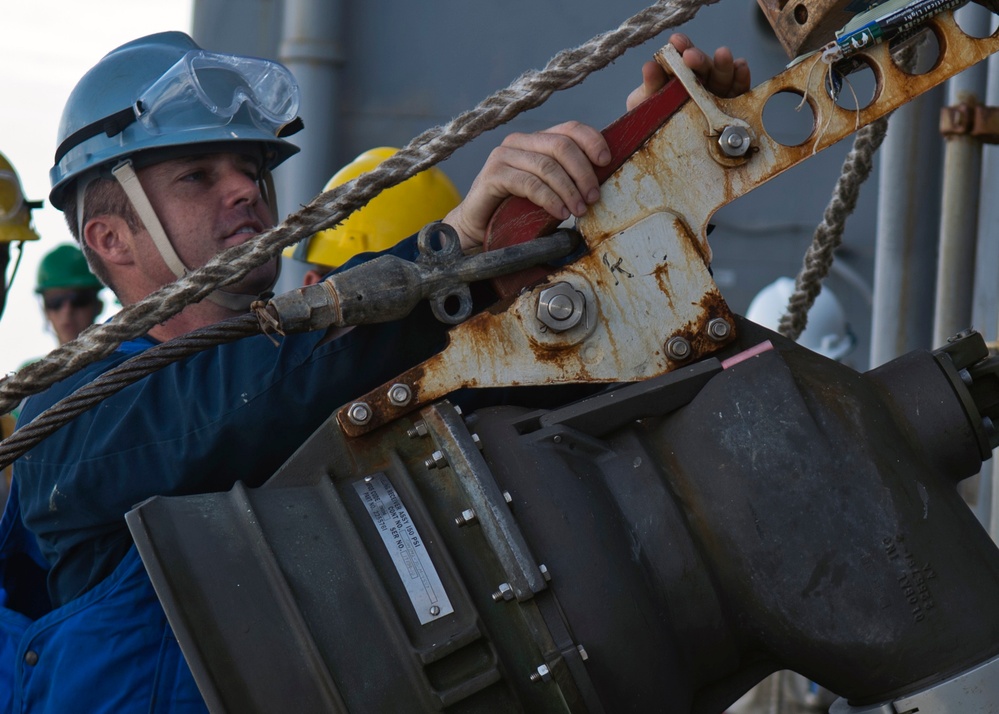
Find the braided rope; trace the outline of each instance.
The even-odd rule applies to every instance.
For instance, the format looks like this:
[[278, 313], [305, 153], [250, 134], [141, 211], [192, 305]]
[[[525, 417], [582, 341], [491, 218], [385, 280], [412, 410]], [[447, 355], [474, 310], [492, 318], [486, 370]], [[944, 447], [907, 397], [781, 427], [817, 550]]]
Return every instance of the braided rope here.
[[478, 136], [545, 102], [554, 92], [574, 87], [591, 73], [606, 66], [630, 48], [691, 19], [700, 7], [718, 0], [660, 0], [622, 23], [617, 29], [602, 34], [573, 49], [565, 49], [553, 57], [542, 71], [526, 71], [507, 88], [499, 91], [445, 125], [431, 128], [413, 139], [402, 150], [367, 174], [321, 195], [280, 224], [245, 243], [223, 251], [204, 266], [119, 312], [114, 321], [91, 327], [73, 341], [52, 351], [49, 355], [0, 381], [0, 413], [9, 412], [25, 397], [38, 392], [113, 352], [121, 342], [137, 337], [176, 314], [188, 304], [201, 300], [215, 289], [240, 280], [254, 268], [278, 256], [282, 249], [336, 224], [380, 192], [449, 157], [456, 150]]
[[[786, 313], [780, 318], [777, 332], [796, 341], [807, 326], [808, 313], [822, 289], [822, 281], [827, 277], [835, 258], [835, 251], [842, 243], [846, 220], [855, 210], [860, 188], [872, 172], [874, 155], [883, 142], [888, 128], [889, 113], [859, 130], [847, 155], [830, 199], [803, 259], [803, 265], [795, 280], [795, 289], [789, 299]], [[911, 71], [917, 61], [919, 49], [926, 43], [926, 35], [915, 37], [892, 53], [902, 71]]]

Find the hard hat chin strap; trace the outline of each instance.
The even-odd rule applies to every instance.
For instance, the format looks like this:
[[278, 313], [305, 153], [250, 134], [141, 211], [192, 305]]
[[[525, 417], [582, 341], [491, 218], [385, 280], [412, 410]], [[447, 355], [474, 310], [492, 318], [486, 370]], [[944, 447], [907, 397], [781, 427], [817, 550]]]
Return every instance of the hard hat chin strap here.
[[[122, 187], [149, 234], [158, 252], [171, 272], [179, 279], [191, 272], [179, 258], [141, 184], [130, 160], [125, 159], [112, 169], [112, 174]], [[218, 289], [208, 295], [207, 299], [225, 308], [242, 312], [247, 311], [252, 303], [259, 296], [225, 291]], [[268, 288], [272, 287], [280, 272], [280, 262], [274, 280]], [[273, 192], [271, 183], [269, 194], [265, 199], [270, 202]]]

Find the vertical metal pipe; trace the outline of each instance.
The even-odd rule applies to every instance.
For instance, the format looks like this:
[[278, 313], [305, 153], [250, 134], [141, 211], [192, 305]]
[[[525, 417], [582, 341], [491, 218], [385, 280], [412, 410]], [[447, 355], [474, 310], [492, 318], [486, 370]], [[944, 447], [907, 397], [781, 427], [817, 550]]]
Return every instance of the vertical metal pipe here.
[[[978, 230], [980, 185], [982, 174], [982, 142], [968, 133], [945, 136], [940, 230], [933, 330], [934, 346], [939, 346], [956, 333], [971, 326], [975, 287], [974, 282]], [[947, 84], [947, 106], [963, 105], [974, 106], [981, 103], [986, 91], [986, 63], [979, 63], [949, 80]], [[987, 527], [991, 511], [990, 469], [985, 470], [960, 484], [959, 492], [977, 516]], [[955, 14], [961, 27], [972, 36], [987, 35], [991, 12], [971, 2]], [[987, 504], [983, 497], [986, 492], [989, 496]]]
[[932, 333], [933, 287], [936, 262], [936, 229], [939, 213], [939, 142], [935, 140], [942, 91], [938, 88], [921, 96], [892, 114], [885, 140], [881, 148], [874, 275], [870, 367], [877, 367], [912, 349], [930, 347]]
[[[934, 346], [943, 344], [947, 338], [972, 325], [973, 281], [968, 278], [974, 274], [981, 172], [981, 141], [966, 134], [946, 137], [944, 152], [944, 171], [941, 210], [939, 255], [934, 316]], [[980, 63], [949, 80], [947, 84], [947, 105], [968, 104], [973, 106], [980, 103], [985, 94], [986, 78], [986, 64]], [[956, 12], [961, 26], [971, 34], [982, 36], [987, 33], [990, 13], [978, 4], [970, 3]]]
[[[983, 146], [981, 189], [979, 212], [973, 315], [975, 327], [981, 330], [987, 341], [995, 341], [999, 335], [999, 227], [999, 171], [999, 146]], [[980, 507], [976, 513], [995, 541], [999, 542], [999, 488], [995, 488], [999, 480], [999, 459], [993, 458], [991, 468], [983, 468], [979, 496]], [[986, 104], [990, 107], [999, 106], [999, 55], [991, 55], [987, 61]], [[990, 18], [990, 28], [996, 26], [996, 18]]]
[[300, 113], [306, 128], [292, 139], [302, 150], [289, 160], [276, 175], [281, 216], [292, 212], [318, 194], [339, 165], [340, 111], [340, 68], [343, 63], [342, 25], [343, 7], [341, 0], [285, 0], [282, 37], [279, 48], [279, 58], [292, 72], [300, 85], [302, 97]]

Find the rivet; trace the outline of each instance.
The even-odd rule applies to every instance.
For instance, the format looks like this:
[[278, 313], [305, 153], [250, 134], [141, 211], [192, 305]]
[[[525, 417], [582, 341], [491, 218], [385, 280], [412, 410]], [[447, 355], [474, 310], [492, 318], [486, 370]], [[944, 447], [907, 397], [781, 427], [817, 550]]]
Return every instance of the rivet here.
[[435, 617], [440, 614], [440, 607], [436, 605], [430, 607], [429, 613], [433, 616]]

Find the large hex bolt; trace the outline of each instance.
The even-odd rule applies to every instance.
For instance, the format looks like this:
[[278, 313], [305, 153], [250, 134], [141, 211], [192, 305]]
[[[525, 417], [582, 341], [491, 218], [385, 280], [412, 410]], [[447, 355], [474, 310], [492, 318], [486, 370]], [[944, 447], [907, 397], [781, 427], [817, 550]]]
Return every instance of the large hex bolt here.
[[556, 332], [566, 331], [578, 325], [583, 318], [586, 305], [585, 298], [582, 293], [574, 289], [569, 283], [559, 282], [542, 290], [539, 296], [537, 312], [538, 320], [548, 328]]
[[731, 125], [724, 128], [719, 138], [718, 142], [722, 151], [726, 156], [735, 158], [743, 156], [747, 153], [751, 145], [751, 139], [747, 130], [742, 126]]

